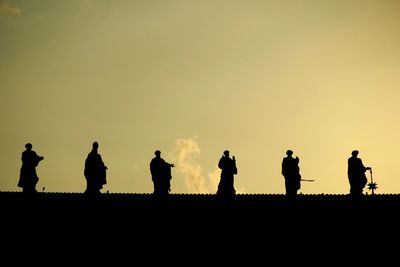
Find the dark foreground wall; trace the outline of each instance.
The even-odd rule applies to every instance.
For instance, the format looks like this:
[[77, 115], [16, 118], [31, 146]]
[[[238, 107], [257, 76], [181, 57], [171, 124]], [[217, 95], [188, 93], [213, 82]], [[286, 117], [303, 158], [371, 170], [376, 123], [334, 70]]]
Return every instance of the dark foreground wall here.
[[400, 195], [384, 195], [366, 196], [356, 199], [343, 195], [301, 195], [294, 199], [288, 199], [283, 195], [239, 195], [229, 200], [219, 199], [214, 195], [186, 195], [174, 194], [164, 198], [156, 198], [149, 194], [103, 194], [99, 196], [91, 197], [78, 193], [39, 193], [34, 196], [26, 196], [21, 193], [11, 192], [0, 192], [0, 198], [2, 239], [7, 248], [6, 253], [16, 253], [24, 255], [31, 253], [37, 258], [52, 256], [66, 260], [71, 259], [103, 261], [124, 261], [136, 262], [141, 258], [149, 264], [160, 261], [173, 264], [180, 261], [190, 265], [194, 262], [215, 265], [227, 265], [233, 262], [267, 263], [273, 260], [281, 265], [292, 261], [322, 265], [335, 263], [344, 264], [350, 261], [361, 263], [387, 260], [399, 262], [397, 258], [400, 240]]

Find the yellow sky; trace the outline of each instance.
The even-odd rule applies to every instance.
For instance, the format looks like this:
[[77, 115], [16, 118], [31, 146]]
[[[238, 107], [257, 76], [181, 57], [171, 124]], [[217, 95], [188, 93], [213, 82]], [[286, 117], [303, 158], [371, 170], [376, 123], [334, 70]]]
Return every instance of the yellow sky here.
[[17, 184], [24, 143], [31, 142], [35, 151], [46, 158], [36, 168], [40, 179], [37, 188], [52, 192], [84, 192], [83, 164], [94, 140], [100, 143], [99, 151], [108, 167], [108, 183], [103, 192], [152, 193], [149, 164], [155, 150], [160, 148], [163, 158], [177, 165], [173, 170], [172, 193], [214, 193], [219, 178], [218, 161], [224, 149], [229, 149], [237, 158], [238, 174], [235, 178], [236, 190], [245, 193], [284, 193], [283, 177], [280, 172], [281, 162], [287, 149], [292, 149], [300, 159], [301, 175], [306, 179], [315, 179], [314, 183], [303, 182], [301, 192], [307, 194], [348, 194], [347, 160], [353, 149], [358, 149], [365, 165], [372, 166], [379, 193], [400, 193], [400, 183], [397, 178], [400, 126], [397, 120], [400, 113], [400, 2], [387, 0], [307, 1], [122, 1], [52, 1], [48, 0], [26, 1], [0, 0], [0, 146], [1, 150], [0, 191], [19, 191]]

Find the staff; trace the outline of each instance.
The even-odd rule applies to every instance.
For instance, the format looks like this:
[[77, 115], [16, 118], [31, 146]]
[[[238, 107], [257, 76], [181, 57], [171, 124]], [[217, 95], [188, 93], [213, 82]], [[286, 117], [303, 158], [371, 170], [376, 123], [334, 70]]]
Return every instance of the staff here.
[[371, 190], [372, 191], [372, 195], [374, 195], [374, 189], [375, 191], [378, 187], [377, 188], [377, 183], [373, 182], [372, 170], [372, 166], [369, 170], [370, 170], [371, 180], [370, 184], [369, 182], [368, 185], [368, 190]]

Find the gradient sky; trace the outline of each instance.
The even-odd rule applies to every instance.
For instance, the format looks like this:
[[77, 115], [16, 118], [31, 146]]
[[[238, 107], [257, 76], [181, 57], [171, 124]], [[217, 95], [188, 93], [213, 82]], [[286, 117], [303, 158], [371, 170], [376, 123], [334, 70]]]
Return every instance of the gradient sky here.
[[83, 174], [84, 161], [94, 140], [100, 142], [99, 152], [108, 167], [108, 183], [102, 191], [126, 193], [151, 193], [153, 189], [148, 165], [156, 149], [162, 150], [162, 157], [177, 166], [173, 169], [172, 193], [215, 193], [220, 173], [216, 164], [226, 148], [237, 158], [238, 174], [235, 178], [235, 186], [239, 193], [281, 194], [285, 192], [280, 163], [287, 149], [292, 149], [299, 158], [302, 177], [316, 182], [303, 182], [301, 192], [305, 194], [348, 194], [347, 162], [352, 150], [358, 149], [365, 166], [372, 166], [379, 193], [400, 193], [399, 169], [400, 131], [400, 2], [395, 0], [296, 0], [290, 1], [244, 0], [160, 1], [104, 0], [36, 0], [0, 1], [0, 150], [0, 191], [22, 191], [17, 186], [22, 153], [27, 142], [32, 142], [34, 151], [46, 158], [36, 167], [40, 179], [36, 189], [51, 192], [84, 192], [86, 184]]

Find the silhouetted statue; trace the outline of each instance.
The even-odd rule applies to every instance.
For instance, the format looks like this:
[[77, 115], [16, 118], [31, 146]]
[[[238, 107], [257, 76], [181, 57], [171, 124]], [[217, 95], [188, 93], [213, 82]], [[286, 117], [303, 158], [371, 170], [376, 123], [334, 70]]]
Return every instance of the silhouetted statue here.
[[157, 150], [155, 152], [155, 157], [151, 160], [150, 165], [150, 170], [154, 187], [154, 192], [152, 192], [156, 195], [168, 195], [171, 189], [171, 185], [170, 182], [172, 178], [171, 172], [171, 168], [174, 167], [174, 164], [169, 163], [165, 161], [165, 160], [161, 158], [161, 151]]
[[227, 150], [225, 150], [222, 156], [219, 161], [218, 166], [221, 170], [221, 176], [220, 181], [218, 185], [217, 195], [220, 196], [227, 197], [231, 197], [235, 195], [236, 191], [234, 187], [234, 177], [237, 173], [237, 169], [235, 157], [230, 158], [229, 156], [230, 152]]
[[107, 183], [106, 178], [106, 173], [107, 167], [104, 163], [101, 156], [98, 152], [99, 143], [95, 142], [92, 145], [92, 149], [88, 155], [85, 161], [84, 175], [86, 179], [87, 183], [87, 187], [85, 193], [92, 194], [99, 194], [101, 189], [103, 188], [103, 185]]
[[36, 172], [36, 168], [41, 160], [45, 158], [42, 156], [38, 156], [35, 151], [32, 150], [32, 144], [28, 143], [25, 146], [26, 150], [22, 154], [21, 161], [22, 159], [22, 165], [20, 171], [20, 176], [18, 186], [19, 187], [23, 188], [23, 192], [28, 193], [33, 193], [37, 192], [36, 189], [36, 185], [39, 179]]
[[295, 196], [297, 195], [297, 191], [301, 188], [301, 178], [299, 164], [299, 159], [298, 157], [294, 158], [292, 157], [293, 153], [293, 151], [288, 149], [286, 153], [287, 157], [283, 158], [282, 165], [282, 175], [284, 176], [285, 182], [286, 195], [289, 196]]
[[361, 159], [357, 157], [359, 153], [359, 151], [355, 150], [353, 152], [352, 150], [352, 155], [348, 160], [348, 169], [347, 173], [350, 186], [350, 195], [357, 196], [359, 196], [363, 194], [363, 190], [366, 185], [368, 181], [368, 180], [365, 174], [366, 171], [372, 169], [369, 167], [365, 167], [363, 164]]

